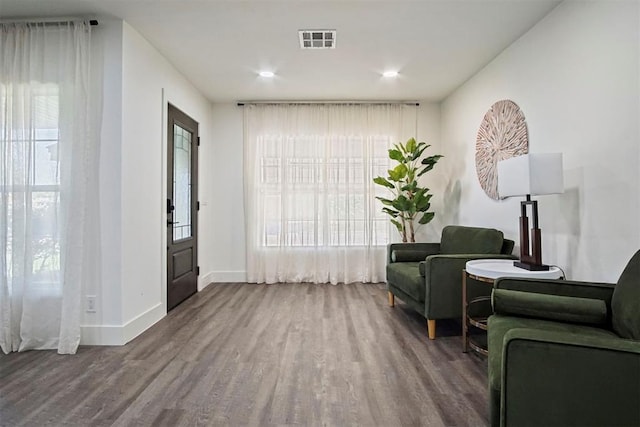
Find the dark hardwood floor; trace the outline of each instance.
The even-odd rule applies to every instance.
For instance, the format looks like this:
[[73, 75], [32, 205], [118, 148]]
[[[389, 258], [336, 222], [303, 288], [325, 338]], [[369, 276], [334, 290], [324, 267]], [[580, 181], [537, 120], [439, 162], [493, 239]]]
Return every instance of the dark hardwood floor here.
[[157, 425], [243, 425], [416, 426], [483, 426], [488, 424], [486, 362], [474, 355], [461, 353], [460, 324], [440, 322], [437, 341], [428, 341], [425, 319], [396, 299], [396, 308], [388, 308], [386, 290], [383, 284], [324, 285], [290, 284], [273, 285], [213, 284], [184, 303], [134, 341], [122, 347], [81, 347], [76, 356], [61, 356], [52, 351], [34, 351], [0, 356], [0, 425], [138, 426]]

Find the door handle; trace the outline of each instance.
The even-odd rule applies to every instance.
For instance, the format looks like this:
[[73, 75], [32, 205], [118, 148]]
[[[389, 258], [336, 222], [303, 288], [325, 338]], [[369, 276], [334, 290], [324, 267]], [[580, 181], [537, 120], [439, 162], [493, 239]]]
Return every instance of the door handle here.
[[180, 223], [176, 221], [177, 222], [175, 222], [168, 220], [167, 221], [167, 225], [171, 225], [178, 224]]

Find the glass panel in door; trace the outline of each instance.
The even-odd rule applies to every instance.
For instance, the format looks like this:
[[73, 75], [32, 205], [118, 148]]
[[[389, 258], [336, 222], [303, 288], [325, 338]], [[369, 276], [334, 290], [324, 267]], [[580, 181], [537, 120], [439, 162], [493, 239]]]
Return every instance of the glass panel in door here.
[[174, 161], [173, 192], [173, 201], [175, 208], [173, 215], [173, 240], [175, 241], [191, 237], [191, 172], [191, 161], [192, 133], [176, 124], [174, 124], [174, 153], [173, 157]]

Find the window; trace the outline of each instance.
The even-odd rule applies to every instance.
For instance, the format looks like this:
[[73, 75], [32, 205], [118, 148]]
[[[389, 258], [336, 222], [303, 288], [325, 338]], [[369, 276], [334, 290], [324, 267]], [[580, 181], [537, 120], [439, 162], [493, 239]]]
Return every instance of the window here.
[[263, 226], [259, 231], [261, 245], [267, 247], [344, 246], [384, 245], [388, 243], [388, 219], [381, 213], [382, 206], [371, 194], [371, 180], [376, 176], [385, 174], [388, 164], [386, 152], [392, 140], [387, 136], [340, 136], [322, 137], [305, 135], [292, 137], [263, 136], [258, 138], [258, 144], [264, 145], [266, 155], [260, 158], [260, 181], [259, 192], [264, 211]]
[[293, 104], [250, 104], [244, 106], [244, 178], [246, 229], [247, 281], [259, 283], [294, 282], [332, 283], [377, 282], [384, 280], [386, 247], [391, 239], [392, 226], [382, 211], [382, 206], [375, 196], [387, 196], [387, 190], [373, 183], [375, 176], [385, 175], [388, 168], [388, 150], [393, 143], [404, 139], [416, 131], [417, 111], [415, 105], [389, 104], [347, 104], [321, 103]]
[[[0, 86], [0, 107], [4, 125], [13, 118], [12, 112], [4, 110], [12, 90], [31, 90], [30, 104], [25, 106], [33, 123], [30, 131], [14, 130], [25, 128], [17, 127], [7, 136], [8, 143], [5, 153], [9, 158], [7, 164], [12, 165], [14, 173], [8, 175], [9, 180], [2, 190], [3, 201], [6, 205], [8, 222], [7, 226], [7, 271], [12, 276], [12, 254], [14, 250], [31, 255], [27, 261], [31, 266], [32, 280], [34, 284], [50, 284], [59, 282], [60, 260], [60, 244], [57, 225], [60, 206], [60, 180], [58, 156], [59, 131], [59, 97], [57, 85], [31, 83], [28, 88], [16, 88], [5, 85]], [[30, 232], [26, 241], [13, 237], [13, 221], [27, 221], [27, 226]], [[6, 134], [10, 131], [3, 127], [0, 131]]]
[[102, 103], [101, 74], [94, 74], [91, 70], [102, 70], [99, 54], [92, 61], [91, 24], [80, 20], [61, 21], [4, 23], [0, 24], [0, 146], [0, 268], [2, 272], [0, 283], [0, 327], [0, 346], [4, 352], [57, 348], [60, 354], [75, 353], [80, 340], [81, 296], [100, 286], [100, 249], [99, 199], [100, 107]]

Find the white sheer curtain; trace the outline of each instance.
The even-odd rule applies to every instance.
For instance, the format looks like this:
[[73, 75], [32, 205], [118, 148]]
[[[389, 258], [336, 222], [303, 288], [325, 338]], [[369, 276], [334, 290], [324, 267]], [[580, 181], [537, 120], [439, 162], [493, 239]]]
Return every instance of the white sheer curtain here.
[[379, 282], [385, 279], [385, 253], [390, 234], [389, 222], [375, 196], [385, 192], [371, 180], [378, 175], [385, 175], [388, 164], [387, 151], [391, 144], [414, 136], [416, 131], [417, 107], [398, 104], [268, 104], [245, 105], [244, 169], [245, 173], [245, 209], [247, 241], [247, 281], [254, 283], [298, 282], [326, 283]]
[[97, 228], [99, 128], [95, 106], [100, 104], [100, 91], [92, 90], [96, 83], [91, 77], [90, 47], [91, 27], [83, 22], [62, 23], [0, 23], [0, 301], [0, 346], [4, 352], [38, 349], [57, 349], [59, 353], [76, 353], [80, 338], [81, 298], [84, 281], [96, 280], [98, 232]]

